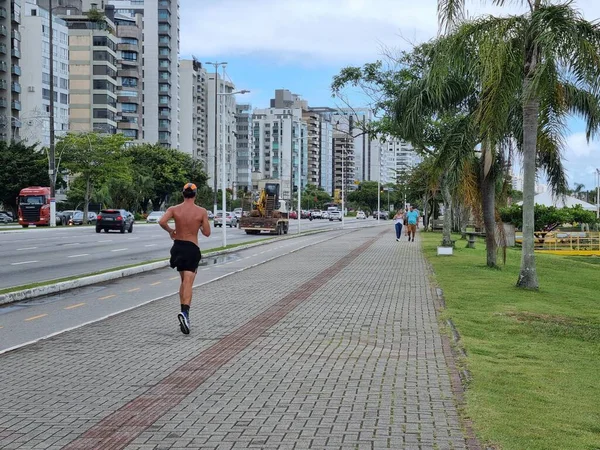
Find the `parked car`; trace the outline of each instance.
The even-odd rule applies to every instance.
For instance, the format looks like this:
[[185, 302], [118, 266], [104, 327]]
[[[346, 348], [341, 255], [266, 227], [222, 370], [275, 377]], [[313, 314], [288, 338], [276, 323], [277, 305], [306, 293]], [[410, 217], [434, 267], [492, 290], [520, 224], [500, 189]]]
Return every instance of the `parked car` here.
[[82, 211], [78, 210], [63, 210], [65, 211], [57, 212], [57, 222], [58, 224], [58, 219], [60, 216], [60, 223], [63, 225], [67, 225], [72, 217], [75, 213], [82, 213]]
[[311, 210], [310, 213], [310, 217], [313, 219], [318, 219], [322, 218], [322, 215], [320, 210]]
[[289, 219], [297, 219], [298, 217], [298, 215], [296, 211], [290, 211], [289, 214]]
[[310, 211], [306, 210], [302, 210], [301, 213], [301, 217], [302, 219], [306, 219], [310, 218]]
[[10, 216], [4, 213], [0, 213], [0, 223], [11, 223], [13, 222], [13, 218]]
[[147, 216], [146, 221], [148, 223], [157, 223], [164, 214], [166, 212], [160, 211], [153, 211]]
[[328, 213], [329, 221], [338, 220], [338, 221], [342, 221], [342, 215], [341, 211], [337, 211], [329, 211]]
[[329, 214], [328, 211], [323, 211], [325, 210], [321, 211], [321, 218], [323, 219], [327, 219], [329, 218]]
[[110, 230], [117, 230], [123, 233], [127, 232], [132, 233], [133, 230], [134, 218], [133, 214], [125, 210], [119, 209], [104, 209], [97, 215], [96, 226], [96, 232], [100, 233], [103, 229], [106, 233]]
[[[82, 225], [83, 223], [83, 216], [84, 218], [83, 212], [77, 212], [73, 214], [73, 215], [69, 220], [68, 224], [71, 225]], [[88, 212], [88, 218], [87, 220], [89, 224], [95, 224], [97, 220], [97, 214], [93, 212]]]
[[[226, 226], [232, 227], [237, 227], [238, 220], [232, 212], [226, 212], [226, 217], [225, 222]], [[223, 223], [223, 213], [220, 211], [215, 215], [214, 220], [214, 226], [217, 227], [217, 226], [222, 227]]]
[[243, 213], [243, 209], [241, 208], [235, 208], [233, 211], [234, 214], [237, 220], [241, 219]]
[[367, 218], [365, 213], [362, 211], [358, 211], [356, 215], [356, 219], [365, 219]]
[[1, 214], [5, 215], [9, 217], [11, 221], [15, 221], [14, 214], [10, 211], [1, 210], [0, 213]]
[[208, 218], [210, 219], [214, 219], [214, 215], [212, 211], [208, 210], [207, 209]]
[[378, 211], [380, 212], [374, 211], [373, 214], [373, 218], [377, 219], [379, 214], [379, 218], [382, 220], [388, 220], [388, 212], [384, 211]]

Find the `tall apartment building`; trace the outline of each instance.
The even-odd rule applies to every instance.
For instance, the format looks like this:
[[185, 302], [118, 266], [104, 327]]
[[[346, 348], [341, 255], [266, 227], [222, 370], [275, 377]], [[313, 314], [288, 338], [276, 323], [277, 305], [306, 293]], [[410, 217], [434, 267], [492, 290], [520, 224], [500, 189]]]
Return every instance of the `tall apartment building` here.
[[142, 17], [140, 13], [134, 17], [115, 14], [113, 9], [107, 8], [106, 13], [116, 25], [116, 33], [119, 38], [117, 46], [118, 59], [117, 68], [117, 118], [118, 131], [135, 142], [141, 142], [143, 131], [142, 127], [143, 119], [143, 102], [142, 51], [143, 47], [142, 30]]
[[[50, 62], [49, 11], [37, 5], [36, 0], [28, 0], [23, 4], [21, 25], [22, 37], [21, 46], [25, 57], [21, 61], [22, 74], [21, 79], [21, 99], [22, 107], [21, 116], [22, 128], [20, 137], [29, 144], [39, 144], [47, 148], [50, 143]], [[69, 127], [69, 55], [68, 30], [65, 21], [53, 14], [54, 90], [54, 110], [55, 132], [57, 136], [68, 131]]]
[[341, 131], [333, 130], [333, 157], [332, 188], [335, 198], [340, 198], [339, 193], [343, 185], [345, 196], [351, 190], [355, 189], [354, 181], [355, 179], [355, 141], [351, 135]]
[[114, 5], [115, 14], [134, 18], [138, 14], [143, 15], [143, 34], [144, 38], [142, 59], [143, 81], [143, 141], [151, 143], [159, 143], [167, 147], [180, 148], [179, 121], [180, 84], [178, 55], [180, 43], [179, 39], [180, 31], [179, 0], [97, 0], [102, 4]]
[[303, 110], [302, 114], [302, 118], [307, 125], [307, 159], [307, 183], [316, 186], [320, 186], [321, 182], [321, 150], [320, 127], [321, 118], [318, 113], [308, 110]]
[[[289, 107], [281, 108], [255, 109], [253, 115], [253, 157], [252, 166], [254, 179], [269, 178], [280, 180], [281, 185], [280, 194], [281, 198], [289, 200], [298, 186], [298, 171], [301, 155], [307, 152], [307, 125], [302, 119], [302, 109]], [[306, 186], [306, 178], [301, 175], [301, 189]]]
[[113, 22], [105, 16], [100, 19], [85, 15], [68, 15], [62, 16], [66, 23], [69, 30], [69, 78], [70, 94], [69, 113], [70, 131], [95, 131], [113, 134], [117, 132], [117, 75], [117, 68], [118, 64], [117, 49], [119, 39], [116, 35], [116, 28]]
[[[217, 189], [221, 189], [222, 184], [221, 175], [222, 164], [225, 164], [226, 179], [225, 183], [228, 188], [233, 188], [237, 172], [237, 163], [236, 152], [237, 148], [236, 137], [236, 102], [234, 94], [235, 86], [232, 82], [225, 80], [218, 74], [215, 84], [215, 73], [208, 72], [206, 80], [206, 101], [207, 123], [207, 134], [206, 171], [209, 179], [207, 184], [214, 188], [216, 179]], [[217, 138], [215, 141], [215, 91], [217, 106]], [[217, 164], [215, 168], [215, 149], [217, 158]], [[223, 150], [226, 154], [223, 161]]]
[[252, 112], [250, 104], [236, 104], [236, 117], [237, 165], [237, 170], [236, 183], [234, 192], [240, 189], [252, 190]]
[[0, 139], [8, 141], [20, 138], [21, 118], [21, 91], [20, 78], [22, 71], [20, 66], [21, 52], [21, 35], [19, 29], [21, 18], [21, 0], [11, 0], [0, 2]]
[[208, 134], [207, 125], [208, 121], [207, 112], [207, 74], [205, 69], [199, 61], [194, 60], [180, 60], [180, 150], [189, 154], [194, 158], [202, 161], [204, 167], [207, 168], [207, 146]]

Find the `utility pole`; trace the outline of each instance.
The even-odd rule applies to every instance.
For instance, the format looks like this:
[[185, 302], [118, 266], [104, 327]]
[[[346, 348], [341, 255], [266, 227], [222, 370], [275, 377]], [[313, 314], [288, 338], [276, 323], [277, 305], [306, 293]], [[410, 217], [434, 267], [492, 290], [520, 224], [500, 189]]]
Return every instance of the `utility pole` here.
[[49, 51], [50, 77], [49, 84], [50, 96], [49, 135], [50, 139], [49, 148], [49, 172], [51, 196], [50, 203], [50, 227], [56, 227], [56, 205], [55, 190], [56, 186], [55, 147], [55, 127], [54, 104], [54, 65], [53, 18], [53, 0], [49, 0]]

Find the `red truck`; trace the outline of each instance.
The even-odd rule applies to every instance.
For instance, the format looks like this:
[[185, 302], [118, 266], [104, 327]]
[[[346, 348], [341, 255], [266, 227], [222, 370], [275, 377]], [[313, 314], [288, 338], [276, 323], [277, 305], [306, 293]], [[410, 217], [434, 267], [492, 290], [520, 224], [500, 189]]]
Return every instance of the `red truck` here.
[[24, 229], [30, 225], [45, 226], [50, 226], [50, 211], [51, 191], [49, 187], [34, 186], [25, 188], [21, 190], [17, 199], [18, 215], [18, 222]]

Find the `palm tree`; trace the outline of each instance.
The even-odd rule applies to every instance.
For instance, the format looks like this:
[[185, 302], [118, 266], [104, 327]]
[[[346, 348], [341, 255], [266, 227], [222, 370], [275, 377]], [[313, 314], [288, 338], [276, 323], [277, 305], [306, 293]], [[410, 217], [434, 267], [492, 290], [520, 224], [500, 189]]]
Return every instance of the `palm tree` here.
[[[438, 12], [441, 23], [448, 32], [445, 48], [435, 65], [438, 81], [453, 70], [476, 71], [481, 83], [482, 96], [477, 109], [479, 129], [484, 137], [499, 138], [498, 125], [502, 129], [511, 122], [511, 111], [515, 97], [520, 101], [522, 119], [514, 131], [523, 154], [523, 242], [521, 268], [517, 283], [519, 287], [534, 289], [539, 288], [534, 253], [534, 204], [536, 167], [539, 157], [553, 159], [561, 158], [558, 153], [538, 154], [538, 150], [549, 143], [540, 137], [539, 129], [543, 127], [548, 131], [546, 137], [552, 145], [562, 146], [567, 114], [575, 114], [583, 117], [586, 123], [586, 136], [588, 140], [597, 133], [600, 123], [600, 110], [596, 91], [600, 81], [600, 26], [587, 21], [572, 7], [572, 3], [553, 5], [547, 0], [522, 0], [529, 10], [521, 15], [505, 17], [488, 17], [468, 22], [463, 21], [465, 0], [438, 0]], [[474, 61], [469, 52], [475, 45], [479, 60]], [[491, 0], [492, 4], [500, 6], [507, 4], [509, 0]]]

